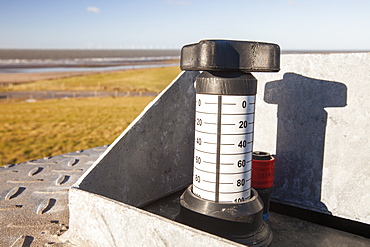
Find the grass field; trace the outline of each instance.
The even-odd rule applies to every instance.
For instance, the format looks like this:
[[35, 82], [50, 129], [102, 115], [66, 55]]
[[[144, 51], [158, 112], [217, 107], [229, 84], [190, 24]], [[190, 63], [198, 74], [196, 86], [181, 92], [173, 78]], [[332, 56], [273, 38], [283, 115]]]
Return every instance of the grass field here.
[[36, 81], [35, 82], [13, 85], [11, 88], [7, 87], [0, 88], [1, 91], [57, 91], [61, 90], [76, 91], [84, 91], [86, 90], [91, 91], [140, 91], [159, 92], [163, 90], [165, 86], [175, 78], [181, 71], [178, 67], [164, 67], [160, 68], [139, 69], [114, 72], [108, 72], [85, 75], [57, 79]]
[[[111, 143], [136, 117], [154, 97], [122, 97], [118, 98], [108, 97], [106, 98], [84, 98], [43, 100], [32, 103], [18, 102], [0, 104], [0, 165], [23, 162], [29, 160], [66, 153], [79, 150], [91, 148]], [[158, 68], [89, 75], [60, 79], [43, 81], [14, 86], [13, 90], [55, 90], [63, 83], [66, 90], [91, 90], [87, 88], [99, 86], [108, 89], [115, 87], [128, 88], [132, 90], [161, 91], [176, 77], [180, 70], [176, 68]]]
[[110, 97], [108, 98], [95, 98], [51, 100], [40, 101], [33, 103], [22, 103], [2, 104], [0, 108], [1, 121], [0, 128], [0, 166], [5, 164], [16, 163], [38, 158], [46, 157], [99, 146], [111, 143], [136, 117], [154, 97], [128, 97], [114, 98]]

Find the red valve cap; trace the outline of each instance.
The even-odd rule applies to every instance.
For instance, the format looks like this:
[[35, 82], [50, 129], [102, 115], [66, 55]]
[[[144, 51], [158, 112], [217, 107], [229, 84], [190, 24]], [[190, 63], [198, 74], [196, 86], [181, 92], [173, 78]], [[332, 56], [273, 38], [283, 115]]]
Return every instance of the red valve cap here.
[[269, 188], [273, 187], [274, 175], [274, 167], [275, 159], [267, 153], [259, 152], [254, 152], [253, 154], [252, 165], [252, 181], [251, 186], [254, 188]]

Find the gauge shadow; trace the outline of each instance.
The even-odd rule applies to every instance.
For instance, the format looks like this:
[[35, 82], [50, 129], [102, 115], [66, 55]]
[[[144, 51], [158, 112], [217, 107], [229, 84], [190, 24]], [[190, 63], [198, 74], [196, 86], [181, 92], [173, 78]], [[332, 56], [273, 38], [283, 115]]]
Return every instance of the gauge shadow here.
[[320, 80], [293, 73], [285, 73], [282, 80], [274, 81], [266, 83], [265, 88], [264, 101], [270, 104], [278, 104], [278, 110], [277, 116], [278, 120], [276, 146], [275, 184], [272, 196], [275, 201], [287, 203], [292, 205], [310, 209], [315, 208], [318, 212], [330, 213], [325, 205], [321, 201], [321, 193], [323, 162], [325, 147], [325, 137], [327, 121], [327, 113], [324, 108], [327, 107], [345, 107], [347, 100], [347, 88], [345, 84], [339, 82]]

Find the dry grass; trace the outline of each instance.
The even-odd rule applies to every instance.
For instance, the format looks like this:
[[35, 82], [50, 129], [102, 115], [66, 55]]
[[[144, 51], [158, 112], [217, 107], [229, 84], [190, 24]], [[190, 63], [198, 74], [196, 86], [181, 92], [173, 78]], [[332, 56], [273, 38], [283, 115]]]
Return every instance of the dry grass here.
[[164, 67], [160, 68], [154, 68], [120, 71], [100, 73], [76, 76], [64, 78], [56, 79], [43, 80], [11, 86], [11, 88], [7, 87], [0, 88], [1, 91], [57, 91], [61, 90], [74, 91], [83, 91], [87, 90], [98, 91], [143, 91], [158, 92], [162, 91], [165, 87], [170, 82], [179, 74], [180, 70], [178, 67]]
[[0, 104], [0, 111], [1, 120], [0, 129], [0, 166], [5, 164], [16, 163], [38, 158], [66, 153], [78, 150], [91, 148], [111, 143], [135, 118], [154, 97], [130, 97], [114, 98], [110, 97], [108, 98], [94, 98], [72, 99], [47, 100], [30, 103], [21, 102], [8, 104]]
[[[0, 165], [23, 162], [29, 160], [66, 153], [78, 150], [91, 148], [111, 143], [135, 118], [154, 97], [130, 97], [110, 98], [88, 98], [43, 100], [32, 103], [19, 102], [5, 103], [0, 103]], [[56, 79], [39, 81], [17, 85], [3, 90], [23, 91], [94, 90], [142, 91], [161, 92], [178, 74], [181, 70], [176, 67], [167, 67], [165, 68], [142, 69], [114, 72], [85, 75]]]

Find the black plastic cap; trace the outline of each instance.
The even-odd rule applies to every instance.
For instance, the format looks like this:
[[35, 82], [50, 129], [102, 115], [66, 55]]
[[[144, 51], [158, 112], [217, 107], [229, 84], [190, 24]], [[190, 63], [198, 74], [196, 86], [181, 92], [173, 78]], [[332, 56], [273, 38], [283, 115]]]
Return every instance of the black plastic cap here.
[[186, 45], [181, 49], [181, 59], [180, 66], [182, 70], [211, 71], [233, 71], [256, 72], [278, 72], [280, 69], [280, 48], [277, 44], [257, 42], [245, 41], [221, 40], [203, 40], [198, 43]]
[[261, 151], [254, 151], [252, 154], [252, 159], [257, 160], [270, 160], [271, 158], [271, 157], [270, 153]]

